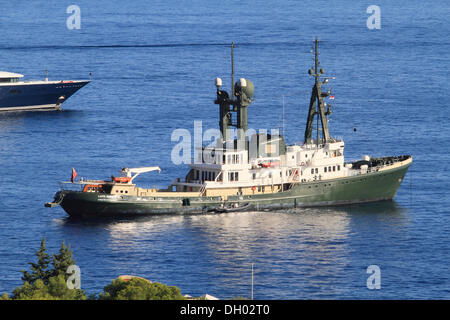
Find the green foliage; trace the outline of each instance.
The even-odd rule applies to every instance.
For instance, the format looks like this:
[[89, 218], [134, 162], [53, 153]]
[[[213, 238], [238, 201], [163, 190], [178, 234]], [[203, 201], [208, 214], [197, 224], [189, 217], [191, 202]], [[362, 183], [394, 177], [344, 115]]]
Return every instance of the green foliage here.
[[50, 256], [47, 254], [45, 244], [45, 236], [41, 242], [40, 249], [36, 253], [37, 259], [37, 263], [30, 262], [31, 268], [31, 273], [23, 270], [21, 271], [23, 274], [22, 280], [31, 284], [38, 280], [42, 280], [43, 284], [48, 284], [48, 280], [51, 275], [51, 271], [47, 270], [51, 260]]
[[51, 273], [53, 277], [57, 276], [62, 275], [64, 276], [66, 280], [70, 275], [66, 273], [69, 266], [71, 265], [75, 265], [75, 262], [72, 256], [72, 252], [70, 249], [70, 244], [67, 248], [64, 243], [65, 242], [63, 242], [60, 249], [58, 254], [54, 254], [52, 263], [53, 265], [53, 269]]
[[[68, 267], [75, 264], [70, 246], [66, 247], [63, 241], [59, 252], [51, 257], [46, 251], [45, 242], [45, 238], [42, 238], [40, 249], [36, 252], [37, 262], [30, 262], [31, 268], [30, 272], [22, 270], [24, 284], [14, 290], [10, 298], [6, 293], [0, 296], [0, 300], [16, 299], [21, 300], [97, 300], [97, 295], [91, 294], [88, 298], [85, 291], [80, 289], [68, 289], [67, 281], [70, 276], [67, 272]], [[112, 280], [112, 283], [104, 287], [104, 292], [98, 296], [98, 300], [185, 300], [178, 287], [164, 285], [160, 283], [152, 283], [142, 278], [133, 278], [127, 282], [121, 279]], [[49, 269], [50, 262], [54, 268]]]
[[[30, 272], [22, 270], [23, 275], [22, 280], [24, 281], [23, 285], [15, 289], [10, 299], [31, 300], [86, 300], [86, 294], [83, 290], [77, 289], [69, 289], [67, 285], [67, 280], [70, 275], [65, 273], [70, 265], [75, 265], [70, 248], [65, 246], [64, 241], [62, 244], [58, 254], [54, 254], [52, 258], [46, 251], [45, 242], [45, 236], [41, 242], [40, 249], [36, 252], [37, 262], [30, 262], [31, 268]], [[3, 295], [2, 299], [9, 299], [8, 295]], [[50, 262], [53, 266], [53, 269], [49, 269]]]
[[77, 289], [69, 289], [66, 283], [65, 275], [61, 275], [54, 277], [49, 277], [46, 285], [42, 279], [38, 279], [32, 284], [26, 282], [20, 287], [16, 288], [13, 292], [12, 299], [25, 300], [86, 300], [86, 294], [83, 290]]
[[99, 295], [99, 300], [183, 300], [186, 299], [182, 296], [179, 288], [174, 286], [169, 286], [159, 283], [151, 283], [143, 279], [133, 278], [131, 280], [127, 281], [116, 279], [112, 281], [112, 283], [104, 287], [104, 292]]

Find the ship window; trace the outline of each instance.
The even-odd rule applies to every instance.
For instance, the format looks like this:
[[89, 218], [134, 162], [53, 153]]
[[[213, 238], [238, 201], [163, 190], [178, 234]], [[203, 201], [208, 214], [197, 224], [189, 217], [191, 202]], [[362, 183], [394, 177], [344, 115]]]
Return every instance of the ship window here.
[[271, 180], [272, 177], [272, 173], [269, 173], [269, 176], [268, 176]]
[[317, 175], [318, 172], [318, 168], [315, 168], [315, 172]]
[[280, 177], [282, 177], [282, 171], [280, 171]]
[[236, 172], [234, 173], [235, 177], [235, 181], [238, 181], [239, 179], [238, 172]]
[[327, 171], [327, 167], [324, 167], [324, 171], [326, 174]]
[[311, 169], [311, 174], [314, 174], [314, 168]]
[[337, 170], [340, 171], [340, 165], [337, 165]]
[[331, 166], [328, 167], [328, 168], [329, 173], [330, 172], [332, 171]]
[[256, 173], [253, 173], [252, 175], [252, 179], [256, 179]]
[[308, 156], [308, 154], [305, 154], [305, 158], [309, 157]]
[[336, 167], [334, 165], [333, 168], [333, 172], [336, 171]]

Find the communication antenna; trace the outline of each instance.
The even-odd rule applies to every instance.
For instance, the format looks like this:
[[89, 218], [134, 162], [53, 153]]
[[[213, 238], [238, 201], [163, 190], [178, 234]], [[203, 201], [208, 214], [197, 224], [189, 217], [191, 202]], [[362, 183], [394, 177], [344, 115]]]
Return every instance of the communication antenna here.
[[254, 276], [254, 263], [252, 263], [251, 266], [251, 300], [253, 300], [253, 292]]
[[231, 91], [232, 95], [231, 96], [231, 100], [234, 100], [235, 95], [234, 80], [234, 48], [235, 46], [233, 41], [231, 44]]
[[282, 134], [284, 139], [285, 137], [285, 97], [283, 94], [282, 99], [282, 103], [283, 101], [282, 106]]

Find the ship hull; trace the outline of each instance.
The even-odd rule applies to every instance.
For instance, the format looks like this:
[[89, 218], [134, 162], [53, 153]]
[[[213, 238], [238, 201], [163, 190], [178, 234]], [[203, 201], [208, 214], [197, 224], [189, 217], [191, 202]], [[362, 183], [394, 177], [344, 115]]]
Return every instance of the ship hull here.
[[329, 206], [381, 201], [393, 199], [411, 163], [411, 162], [391, 169], [342, 178], [298, 183], [292, 186], [289, 190], [275, 193], [253, 195], [229, 196], [225, 203], [218, 197], [142, 197], [73, 191], [61, 191], [55, 195], [55, 199], [62, 195], [60, 205], [71, 217], [104, 217], [150, 215], [173, 214], [198, 214], [212, 212], [224, 212], [224, 204], [234, 211], [238, 211], [242, 207], [242, 211], [259, 210], [271, 210], [318, 206]]
[[56, 110], [61, 108], [61, 104], [74, 94], [85, 85], [91, 81], [51, 81], [47, 82], [41, 81], [37, 83], [19, 83], [4, 85], [5, 84], [0, 85], [0, 112], [9, 111], [43, 110]]

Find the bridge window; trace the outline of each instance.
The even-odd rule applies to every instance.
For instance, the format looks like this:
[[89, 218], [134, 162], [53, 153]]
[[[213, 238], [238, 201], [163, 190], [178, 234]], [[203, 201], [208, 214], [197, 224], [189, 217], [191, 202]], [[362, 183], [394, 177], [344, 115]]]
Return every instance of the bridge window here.
[[238, 173], [239, 172], [229, 172], [229, 181], [237, 181], [239, 180]]

